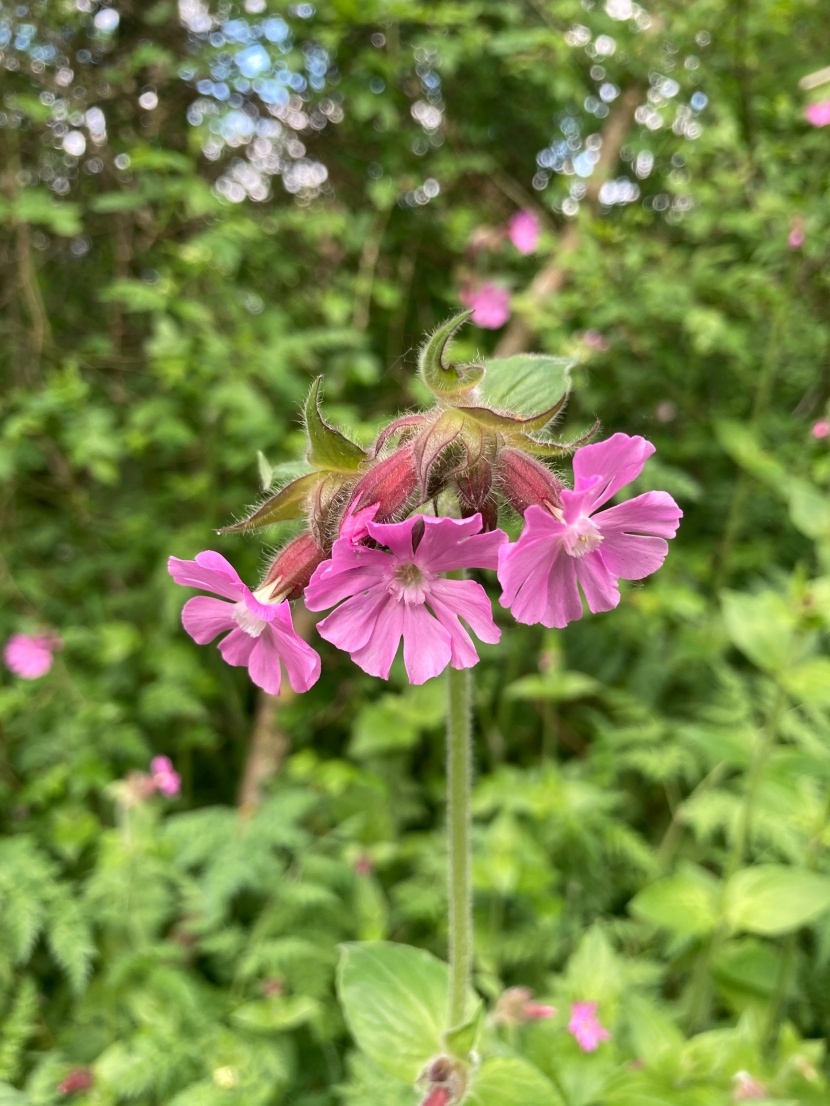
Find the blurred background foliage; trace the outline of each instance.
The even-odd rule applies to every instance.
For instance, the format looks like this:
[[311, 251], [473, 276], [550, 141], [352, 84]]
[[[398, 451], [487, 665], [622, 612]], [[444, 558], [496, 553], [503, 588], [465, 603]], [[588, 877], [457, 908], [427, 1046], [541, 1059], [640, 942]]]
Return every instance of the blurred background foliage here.
[[[327, 410], [368, 444], [383, 419], [420, 401], [413, 356], [423, 333], [457, 310], [461, 292], [487, 279], [511, 288], [513, 317], [501, 332], [465, 329], [459, 356], [532, 348], [581, 358], [561, 431], [571, 437], [599, 417], [605, 430], [645, 434], [658, 449], [639, 486], [669, 489], [686, 515], [663, 571], [628, 590], [618, 611], [553, 632], [517, 626], [496, 607], [506, 633], [479, 665], [475, 793], [477, 985], [489, 999], [519, 983], [559, 1005], [560, 1017], [492, 1038], [542, 1073], [541, 1106], [707, 1106], [749, 1098], [750, 1076], [772, 1102], [828, 1102], [822, 1039], [830, 1023], [830, 524], [828, 443], [810, 432], [829, 413], [830, 131], [807, 123], [801, 79], [830, 62], [830, 29], [820, 0], [655, 0], [646, 7], [626, 0], [326, 0], [289, 6], [274, 0], [32, 0], [0, 4], [0, 264], [3, 268], [0, 633], [54, 629], [65, 643], [50, 674], [33, 683], [4, 674], [0, 701], [0, 1103], [39, 1106], [61, 1100], [179, 1106], [414, 1102], [414, 1093], [353, 1052], [332, 994], [337, 942], [387, 937], [444, 952], [442, 686], [374, 682], [304, 628], [324, 656], [322, 680], [303, 698], [259, 699], [244, 674], [185, 637], [165, 558], [219, 547], [252, 583], [266, 560], [260, 541], [215, 535], [302, 455], [298, 408], [315, 374], [324, 373]], [[185, 777], [180, 799], [136, 801], [126, 780], [163, 752]], [[613, 1038], [590, 1056], [564, 1032], [568, 1001], [596, 1001]], [[503, 230], [516, 210], [533, 211], [544, 229], [535, 255], [517, 254]], [[482, 1106], [520, 1100], [496, 1089]]]

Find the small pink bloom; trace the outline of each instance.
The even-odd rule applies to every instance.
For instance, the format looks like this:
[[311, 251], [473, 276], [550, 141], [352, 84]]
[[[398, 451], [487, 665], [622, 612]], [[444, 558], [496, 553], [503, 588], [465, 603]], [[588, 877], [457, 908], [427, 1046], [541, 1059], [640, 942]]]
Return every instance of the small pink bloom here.
[[510, 317], [510, 294], [508, 289], [488, 281], [475, 290], [465, 290], [460, 295], [461, 302], [473, 311], [472, 322], [485, 329], [497, 329], [503, 326]]
[[514, 214], [508, 223], [508, 235], [515, 248], [521, 253], [527, 255], [532, 254], [536, 249], [541, 230], [538, 218], [530, 212], [521, 211]]
[[438, 1086], [430, 1090], [426, 1096], [422, 1101], [421, 1106], [450, 1106], [453, 1097], [451, 1091], [448, 1087]]
[[568, 1031], [572, 1034], [583, 1051], [595, 1051], [600, 1043], [610, 1039], [610, 1033], [600, 1023], [597, 1017], [597, 1003], [589, 1002], [587, 1003], [573, 1003], [571, 1009], [571, 1016], [567, 1027]]
[[668, 492], [652, 491], [595, 514], [622, 487], [637, 477], [654, 448], [645, 438], [618, 433], [607, 440], [580, 448], [574, 455], [574, 490], [561, 489], [561, 507], [550, 510], [531, 504], [524, 513], [526, 525], [517, 542], [499, 549], [498, 578], [504, 590], [500, 605], [509, 608], [518, 622], [561, 628], [582, 617], [581, 589], [593, 614], [614, 609], [620, 601], [618, 579], [638, 580], [658, 570], [668, 553], [667, 540], [675, 535], [682, 513]]
[[179, 775], [174, 769], [172, 763], [167, 756], [156, 756], [151, 761], [150, 765], [153, 781], [157, 790], [168, 796], [175, 796], [179, 794], [181, 785], [181, 779]]
[[555, 1016], [558, 1009], [550, 1005], [542, 1004], [534, 1002], [526, 1002], [523, 1007], [523, 1013], [526, 1020], [543, 1020], [551, 1018]]
[[92, 1072], [87, 1068], [75, 1068], [57, 1086], [58, 1092], [63, 1095], [68, 1095], [88, 1090], [93, 1086], [93, 1079]]
[[816, 127], [820, 127], [830, 125], [830, 99], [811, 104], [805, 109], [805, 116], [808, 122]]
[[17, 633], [11, 636], [4, 647], [4, 661], [8, 669], [16, 675], [25, 679], [36, 679], [44, 675], [51, 669], [53, 661], [53, 652], [61, 647], [61, 641], [54, 635], [45, 634], [39, 635], [29, 635]]
[[[273, 603], [264, 602], [245, 585], [229, 562], [216, 551], [203, 551], [192, 562], [170, 557], [167, 569], [178, 584], [217, 593], [222, 599], [200, 596], [188, 600], [181, 614], [185, 630], [198, 644], [206, 644], [225, 631], [231, 631], [217, 646], [226, 662], [235, 666], [246, 666], [253, 682], [269, 694], [279, 694], [281, 683], [281, 665], [285, 667], [291, 687], [298, 692], [306, 691], [316, 682], [320, 673], [319, 655], [294, 632], [288, 601]], [[271, 592], [270, 586], [260, 590]]]
[[733, 1076], [735, 1085], [733, 1096], [733, 1102], [757, 1101], [764, 1100], [768, 1097], [766, 1087], [745, 1070], [740, 1070]]
[[798, 227], [794, 227], [790, 232], [788, 238], [788, 244], [789, 248], [795, 250], [803, 247], [805, 240], [805, 235], [804, 230]]
[[356, 546], [346, 539], [338, 539], [332, 548], [332, 559], [317, 568], [304, 596], [307, 607], [315, 612], [340, 604], [335, 611], [317, 625], [321, 636], [352, 656], [353, 661], [367, 673], [386, 679], [402, 638], [405, 666], [410, 683], [420, 684], [442, 672], [449, 663], [457, 670], [473, 666], [479, 659], [471, 639], [458, 618], [463, 618], [482, 641], [495, 644], [500, 638], [485, 590], [475, 581], [443, 579], [439, 574], [458, 568], [495, 568], [499, 547], [508, 539], [499, 529], [481, 535], [482, 517], [477, 514], [463, 520], [419, 515], [399, 523], [367, 523], [369, 536], [389, 550]]
[[812, 436], [817, 439], [823, 439], [830, 436], [830, 421], [823, 419], [814, 423], [811, 429]]
[[605, 352], [610, 348], [607, 340], [601, 332], [593, 328], [585, 331], [582, 336], [583, 343], [589, 348], [601, 352]]

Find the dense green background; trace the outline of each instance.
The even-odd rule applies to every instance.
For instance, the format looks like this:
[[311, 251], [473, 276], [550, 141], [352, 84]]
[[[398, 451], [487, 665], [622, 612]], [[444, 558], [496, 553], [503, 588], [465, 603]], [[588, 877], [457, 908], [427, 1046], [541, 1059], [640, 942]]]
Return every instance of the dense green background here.
[[[90, 1067], [94, 1083], [77, 1101], [148, 1106], [414, 1104], [414, 1093], [351, 1047], [332, 992], [338, 941], [389, 937], [444, 954], [442, 682], [409, 690], [400, 671], [383, 687], [319, 640], [324, 677], [303, 697], [268, 702], [213, 649], [195, 647], [178, 622], [184, 594], [166, 575], [166, 558], [219, 547], [252, 582], [267, 556], [260, 540], [213, 535], [261, 495], [259, 449], [280, 478], [303, 451], [297, 410], [315, 374], [324, 373], [327, 408], [367, 444], [383, 419], [421, 400], [412, 365], [423, 333], [454, 312], [469, 280], [493, 278], [513, 288], [514, 319], [501, 333], [466, 328], [459, 355], [526, 347], [581, 357], [562, 431], [571, 438], [599, 416], [605, 430], [645, 434], [658, 448], [638, 488], [665, 487], [686, 514], [663, 571], [626, 591], [620, 609], [555, 632], [517, 626], [497, 607], [504, 634], [478, 666], [475, 817], [477, 986], [492, 1001], [505, 985], [526, 984], [560, 1007], [558, 1019], [489, 1037], [488, 1048], [537, 1066], [530, 1083], [482, 1092], [479, 1106], [720, 1106], [750, 1072], [778, 1103], [827, 1103], [822, 1040], [830, 1023], [830, 525], [828, 444], [809, 433], [830, 398], [829, 130], [809, 126], [799, 79], [830, 62], [830, 30], [821, 0], [657, 0], [647, 9], [619, 0], [322, 1], [288, 7], [274, 0], [181, 0], [118, 1], [119, 25], [92, 0], [0, 3], [3, 432], [0, 636], [52, 626], [66, 643], [49, 675], [33, 683], [2, 675], [0, 714], [0, 1103], [52, 1104], [70, 1070]], [[167, 753], [185, 777], [182, 798], [127, 807], [118, 781]], [[564, 1030], [569, 1000], [596, 1001], [613, 1040], [584, 1056]], [[522, 258], [501, 231], [517, 209], [533, 210], [545, 226], [538, 253]], [[564, 170], [596, 146], [602, 136], [600, 167], [589, 179]], [[632, 203], [598, 187], [600, 175], [638, 186]], [[581, 340], [589, 327], [606, 337], [605, 352]], [[788, 247], [790, 230], [804, 226], [803, 248]]]

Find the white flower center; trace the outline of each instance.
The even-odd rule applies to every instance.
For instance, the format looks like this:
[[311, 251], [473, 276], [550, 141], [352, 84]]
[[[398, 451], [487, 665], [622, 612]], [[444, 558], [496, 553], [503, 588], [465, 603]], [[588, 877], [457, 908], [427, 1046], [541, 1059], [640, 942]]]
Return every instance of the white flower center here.
[[412, 563], [397, 565], [388, 586], [388, 591], [406, 604], [423, 604], [428, 594], [430, 577], [424, 573], [419, 567]]
[[587, 553], [597, 548], [603, 541], [603, 537], [595, 523], [588, 516], [581, 516], [569, 525], [565, 534], [562, 539], [565, 550], [568, 555], [575, 558], [581, 558]]
[[240, 601], [233, 605], [232, 617], [240, 628], [251, 637], [258, 638], [268, 624], [265, 620], [261, 619], [249, 611], [244, 601]]

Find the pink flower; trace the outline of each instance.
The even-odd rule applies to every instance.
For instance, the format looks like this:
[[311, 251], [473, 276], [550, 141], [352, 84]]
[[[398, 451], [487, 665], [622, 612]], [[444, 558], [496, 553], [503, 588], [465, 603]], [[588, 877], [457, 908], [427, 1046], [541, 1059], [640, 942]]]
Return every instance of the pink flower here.
[[830, 436], [830, 421], [822, 419], [814, 423], [811, 429], [812, 436], [816, 439], [823, 439]]
[[799, 227], [794, 227], [790, 232], [788, 238], [788, 244], [789, 248], [795, 250], [803, 247], [805, 240], [805, 234], [803, 229]]
[[600, 1043], [609, 1039], [611, 1033], [600, 1024], [596, 1014], [598, 1004], [590, 1001], [585, 1003], [573, 1003], [571, 1007], [571, 1016], [567, 1027], [568, 1031], [575, 1037], [580, 1048], [584, 1051], [595, 1051]]
[[[187, 600], [182, 613], [183, 627], [198, 644], [206, 644], [226, 630], [232, 631], [219, 643], [219, 649], [228, 664], [247, 667], [252, 681], [269, 694], [279, 694], [281, 683], [281, 664], [285, 667], [291, 687], [298, 692], [305, 691], [315, 683], [320, 673], [320, 659], [316, 652], [294, 632], [288, 601], [268, 603], [250, 591], [227, 560], [217, 552], [205, 551], [197, 555], [193, 562], [169, 557], [168, 570], [178, 584], [215, 592], [224, 599], [200, 596]], [[260, 591], [271, 593], [270, 585]]]
[[514, 214], [511, 218], [508, 225], [508, 235], [512, 244], [521, 253], [527, 255], [532, 254], [536, 249], [541, 230], [538, 218], [530, 212], [521, 211]]
[[175, 771], [169, 758], [165, 756], [157, 756], [152, 758], [150, 766], [153, 782], [157, 790], [168, 796], [176, 796], [180, 793], [181, 780], [179, 774]]
[[460, 568], [495, 568], [499, 547], [508, 539], [499, 529], [481, 535], [482, 517], [478, 513], [464, 520], [419, 515], [399, 523], [366, 523], [370, 537], [390, 551], [353, 545], [348, 539], [338, 539], [333, 546], [332, 559], [317, 568], [305, 593], [306, 606], [315, 611], [342, 604], [317, 626], [322, 637], [351, 654], [353, 661], [369, 674], [387, 679], [402, 636], [406, 671], [411, 684], [420, 684], [442, 672], [449, 663], [457, 670], [473, 666], [479, 659], [471, 639], [459, 620], [460, 616], [483, 642], [496, 643], [500, 638], [485, 591], [476, 581], [444, 579], [438, 574]]
[[473, 310], [472, 321], [477, 325], [486, 329], [498, 329], [506, 323], [510, 316], [510, 290], [488, 281], [475, 290], [465, 290], [460, 295], [461, 302]]
[[805, 116], [808, 122], [817, 127], [830, 125], [830, 99], [811, 104], [805, 109]]
[[618, 579], [638, 580], [658, 570], [669, 550], [665, 539], [675, 535], [682, 513], [670, 495], [655, 490], [593, 515], [623, 486], [637, 477], [655, 448], [642, 437], [617, 433], [607, 440], [580, 448], [574, 455], [574, 491], [561, 490], [561, 505], [550, 510], [531, 504], [524, 513], [526, 525], [517, 542], [499, 549], [498, 577], [504, 591], [500, 604], [509, 608], [519, 622], [561, 628], [582, 617], [581, 587], [592, 613], [610, 610], [619, 604]]
[[69, 1095], [89, 1090], [93, 1085], [93, 1075], [89, 1068], [74, 1068], [57, 1086], [57, 1091], [63, 1095]]
[[592, 328], [585, 331], [582, 336], [583, 343], [589, 348], [601, 352], [605, 352], [610, 348], [608, 341], [602, 333]]
[[738, 1102], [764, 1100], [768, 1097], [766, 1087], [745, 1070], [737, 1071], [733, 1079], [734, 1085], [733, 1101]]
[[25, 679], [36, 679], [46, 674], [52, 667], [54, 651], [62, 647], [60, 640], [57, 636], [49, 634], [31, 635], [16, 633], [11, 636], [4, 647], [3, 657], [7, 668], [16, 675]]

